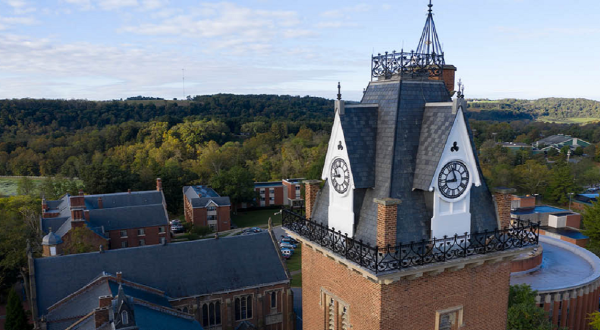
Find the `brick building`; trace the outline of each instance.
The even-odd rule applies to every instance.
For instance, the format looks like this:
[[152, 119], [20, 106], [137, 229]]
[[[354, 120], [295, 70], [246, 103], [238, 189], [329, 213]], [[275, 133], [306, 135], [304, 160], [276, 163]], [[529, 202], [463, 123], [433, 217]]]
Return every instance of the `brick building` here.
[[274, 234], [270, 231], [253, 235], [241, 236], [148, 246], [132, 249], [123, 249], [49, 258], [34, 259], [29, 252], [29, 258], [32, 310], [38, 328], [51, 329], [104, 329], [118, 321], [121, 314], [111, 309], [125, 300], [129, 302], [129, 320], [134, 315], [139, 329], [215, 329], [228, 330], [247, 329], [292, 330], [295, 319], [289, 273], [281, 257]]
[[[91, 244], [95, 247], [102, 245], [105, 249], [116, 249], [156, 244], [170, 241], [168, 215], [162, 188], [162, 181], [157, 178], [157, 189], [153, 191], [146, 191], [91, 195], [84, 195], [82, 190], [77, 196], [64, 195], [61, 199], [54, 201], [42, 200], [42, 215], [40, 225], [41, 230], [46, 234], [42, 242], [44, 256], [53, 256], [61, 254], [70, 244], [73, 240], [70, 236], [75, 235], [82, 236], [78, 239]], [[81, 227], [81, 231], [75, 230]]]
[[201, 185], [195, 186], [186, 186], [183, 188], [184, 208], [185, 218], [188, 223], [191, 223], [195, 226], [207, 226], [216, 232], [223, 231], [231, 229], [231, 220], [230, 218], [231, 204], [229, 197], [222, 197], [210, 187]]
[[251, 205], [248, 203], [241, 203], [240, 208], [246, 208], [252, 206], [259, 207], [263, 207], [285, 205], [291, 206], [295, 203], [302, 203], [301, 190], [301, 186], [302, 178], [296, 178], [292, 179], [284, 179], [280, 181], [264, 182], [255, 182], [254, 187], [256, 194], [256, 198], [255, 205]]
[[506, 329], [511, 260], [521, 254], [531, 252], [537, 245], [536, 225], [503, 230], [501, 225], [510, 223], [511, 198], [506, 189], [498, 189], [493, 197], [481, 175], [471, 132], [464, 113], [468, 107], [460, 89], [453, 100], [455, 67], [445, 64], [434, 26], [431, 6], [417, 53], [389, 53], [373, 56], [372, 80], [367, 87], [360, 105], [345, 105], [338, 90], [332, 130], [321, 179], [325, 181], [321, 189], [319, 180], [305, 182], [306, 211], [304, 215], [288, 210], [283, 210], [283, 225], [293, 237], [303, 242], [302, 260], [303, 288], [303, 322], [306, 329], [364, 330], [378, 329], [393, 330]]

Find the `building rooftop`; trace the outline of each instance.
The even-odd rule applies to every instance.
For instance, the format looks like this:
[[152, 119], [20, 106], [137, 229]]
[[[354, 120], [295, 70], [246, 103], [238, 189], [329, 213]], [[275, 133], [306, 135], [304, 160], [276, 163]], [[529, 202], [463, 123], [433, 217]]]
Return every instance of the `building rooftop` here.
[[516, 210], [511, 211], [511, 214], [517, 215], [521, 215], [539, 213], [562, 213], [568, 211], [566, 210], [550, 206], [542, 205], [540, 206], [536, 206], [532, 208], [520, 208]]
[[231, 205], [230, 198], [228, 197], [222, 197], [215, 191], [211, 187], [200, 185], [195, 186], [183, 186], [183, 194], [191, 204], [193, 208], [201, 208], [206, 207], [212, 202], [218, 206], [227, 206]]
[[529, 284], [533, 289], [541, 292], [573, 289], [591, 282], [600, 277], [600, 258], [585, 249], [573, 244], [562, 241], [558, 239], [540, 235], [539, 241], [543, 248], [543, 260], [540, 268], [528, 273], [517, 273], [511, 276], [510, 285], [523, 284]]
[[253, 235], [214, 239], [210, 239], [162, 245], [153, 245], [107, 251], [34, 259], [37, 290], [37, 302], [40, 313], [44, 314], [47, 308], [89, 283], [100, 274], [122, 272], [124, 278], [165, 292], [168, 297], [186, 297], [216, 292], [235, 290], [259, 285], [289, 281], [275, 245], [269, 233], [264, 232]]

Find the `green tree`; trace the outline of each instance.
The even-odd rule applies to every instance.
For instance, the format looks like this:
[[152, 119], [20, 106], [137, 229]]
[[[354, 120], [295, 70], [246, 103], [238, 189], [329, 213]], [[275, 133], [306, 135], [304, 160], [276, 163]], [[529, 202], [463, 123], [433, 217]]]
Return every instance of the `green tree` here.
[[548, 315], [544, 310], [536, 305], [535, 298], [537, 291], [533, 291], [529, 285], [524, 284], [520, 285], [510, 286], [508, 310], [508, 319], [507, 330], [552, 330], [553, 328]]
[[547, 198], [552, 201], [559, 204], [566, 204], [569, 200], [568, 194], [572, 192], [576, 192], [579, 190], [574, 181], [574, 178], [571, 171], [571, 168], [564, 162], [557, 162], [552, 169], [552, 175], [550, 178], [550, 182], [548, 187], [546, 193]]
[[514, 173], [517, 178], [517, 184], [520, 190], [527, 194], [540, 194], [544, 192], [548, 184], [550, 174], [550, 170], [544, 165], [540, 164], [534, 160], [527, 160], [525, 164], [517, 166], [514, 170]]
[[68, 233], [69, 239], [65, 244], [64, 242], [63, 253], [64, 255], [73, 254], [86, 253], [88, 252], [97, 251], [99, 247], [91, 244], [88, 240], [89, 235], [95, 235], [91, 230], [84, 226], [85, 227], [79, 227], [71, 228]]
[[584, 228], [583, 233], [590, 238], [588, 245], [588, 249], [596, 253], [600, 252], [600, 203], [595, 202], [590, 206], [586, 205], [583, 212], [583, 226]]
[[9, 293], [7, 305], [6, 310], [6, 317], [5, 330], [23, 330], [32, 329], [31, 325], [28, 322], [28, 318], [24, 309], [23, 308], [20, 297], [14, 289], [11, 289]]
[[596, 330], [600, 330], [600, 312], [596, 311], [590, 314], [588, 320], [591, 322], [589, 323], [592, 327], [592, 329]]
[[211, 186], [222, 196], [228, 196], [233, 204], [232, 208], [235, 214], [237, 210], [237, 205], [238, 203], [251, 201], [255, 196], [254, 187], [254, 182], [252, 176], [249, 171], [240, 166], [235, 166], [230, 169], [212, 177], [210, 181]]
[[17, 194], [22, 195], [31, 195], [35, 194], [36, 186], [32, 179], [24, 176], [19, 179], [17, 187]]

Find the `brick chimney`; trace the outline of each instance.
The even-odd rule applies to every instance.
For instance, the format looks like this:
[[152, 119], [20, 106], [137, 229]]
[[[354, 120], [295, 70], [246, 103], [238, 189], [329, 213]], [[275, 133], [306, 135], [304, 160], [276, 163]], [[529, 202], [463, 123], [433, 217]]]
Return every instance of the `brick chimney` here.
[[381, 248], [389, 246], [395, 247], [397, 244], [396, 240], [397, 228], [397, 207], [402, 202], [398, 199], [388, 198], [379, 199], [375, 198], [373, 201], [377, 204], [377, 246]]
[[84, 196], [84, 191], [81, 189], [79, 189], [78, 195], [80, 196]]
[[71, 226], [74, 227], [80, 227], [84, 226], [85, 223], [84, 218], [84, 210], [82, 209], [72, 209], [71, 212]]
[[45, 198], [43, 198], [42, 201], [42, 211], [44, 212], [48, 210], [49, 208], [47, 204], [47, 202]]
[[512, 194], [516, 192], [515, 188], [498, 187], [492, 189], [494, 199], [496, 206], [498, 217], [498, 225], [500, 229], [510, 226], [511, 222], [511, 210]]
[[162, 186], [162, 182], [161, 178], [157, 178], [156, 181], [156, 186], [157, 191], [162, 191], [163, 187]]
[[116, 278], [118, 283], [121, 283], [122, 281], [122, 272], [116, 272]]
[[70, 199], [70, 207], [71, 209], [80, 208], [85, 208], [85, 200], [84, 196], [71, 196]]
[[312, 215], [312, 209], [316, 200], [317, 194], [320, 189], [320, 185], [321, 181], [319, 180], [306, 180], [302, 182], [305, 184], [305, 202], [306, 218], [310, 219]]
[[103, 209], [103, 202], [102, 197], [98, 197], [98, 207], [99, 209]]
[[94, 310], [95, 328], [97, 329], [101, 327], [103, 325], [109, 322], [109, 307], [103, 307], [101, 308], [97, 308]]
[[99, 299], [99, 308], [107, 307], [111, 306], [111, 305], [113, 298], [112, 296], [108, 295], [106, 296], [100, 296]]

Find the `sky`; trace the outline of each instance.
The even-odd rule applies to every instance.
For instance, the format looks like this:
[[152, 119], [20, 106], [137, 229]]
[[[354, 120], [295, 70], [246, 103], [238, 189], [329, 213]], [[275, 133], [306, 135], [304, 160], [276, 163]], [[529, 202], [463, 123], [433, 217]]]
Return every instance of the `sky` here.
[[[306, 95], [335, 98], [340, 80], [344, 100], [359, 100], [370, 79], [371, 55], [387, 51], [416, 49], [426, 18], [428, 0], [339, 1], [335, 0], [255, 0], [233, 1], [161, 0], [0, 0], [0, 98], [35, 98], [108, 100], [140, 95], [168, 98], [219, 93]], [[464, 82], [466, 98], [508, 98], [579, 97], [600, 100], [600, 0], [433, 0], [434, 18], [447, 63], [458, 67], [456, 75]]]

